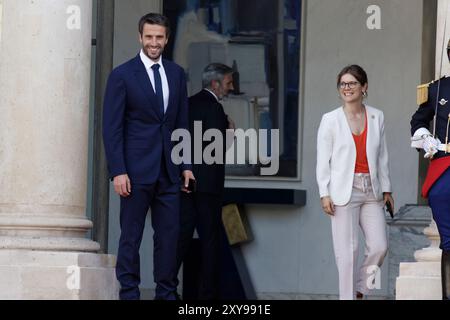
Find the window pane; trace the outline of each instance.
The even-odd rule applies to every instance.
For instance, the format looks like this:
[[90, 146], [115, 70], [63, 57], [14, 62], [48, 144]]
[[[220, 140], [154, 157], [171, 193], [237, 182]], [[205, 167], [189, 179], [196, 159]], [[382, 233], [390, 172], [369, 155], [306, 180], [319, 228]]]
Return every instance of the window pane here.
[[[226, 176], [261, 176], [261, 167], [270, 167], [270, 164], [264, 165], [257, 148], [259, 140], [264, 137], [268, 142], [266, 150], [262, 150], [267, 157], [274, 156], [279, 148], [279, 169], [276, 176], [298, 178], [298, 136], [300, 48], [301, 0], [284, 0], [280, 1], [266, 0], [164, 0], [164, 14], [170, 18], [173, 27], [171, 41], [166, 49], [165, 57], [173, 60], [185, 68], [188, 78], [188, 94], [193, 95], [202, 89], [201, 73], [204, 67], [213, 62], [219, 62], [232, 66], [236, 72], [234, 80], [235, 92], [221, 101], [225, 111], [235, 122], [237, 127], [244, 130], [255, 129], [257, 133], [257, 140], [250, 142], [245, 151], [245, 163], [237, 162], [237, 153], [242, 154], [241, 149], [235, 151], [234, 163], [226, 165]], [[270, 143], [273, 136], [270, 130], [279, 130], [279, 140]]]

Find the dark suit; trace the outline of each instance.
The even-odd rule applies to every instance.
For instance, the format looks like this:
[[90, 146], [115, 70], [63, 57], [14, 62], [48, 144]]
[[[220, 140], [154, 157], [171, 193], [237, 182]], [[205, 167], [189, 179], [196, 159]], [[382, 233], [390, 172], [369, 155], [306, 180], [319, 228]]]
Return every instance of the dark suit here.
[[139, 247], [141, 243], [147, 211], [151, 208], [152, 225], [154, 230], [154, 276], [156, 284], [156, 298], [165, 299], [174, 299], [176, 271], [176, 248], [179, 230], [179, 206], [180, 170], [190, 169], [189, 165], [178, 166], [172, 163], [170, 155], [173, 146], [171, 135], [174, 130], [180, 128], [187, 128], [187, 98], [185, 78], [183, 69], [170, 61], [162, 60], [169, 86], [169, 102], [164, 115], [159, 107], [157, 98], [142, 60], [139, 55], [113, 70], [109, 77], [105, 95], [103, 122], [103, 132], [106, 155], [111, 178], [127, 173], [131, 182], [131, 195], [125, 198], [121, 196], [121, 208], [120, 219], [121, 231], [116, 270], [117, 277], [121, 285], [120, 298], [125, 299], [139, 299], [140, 267]]
[[[225, 168], [223, 163], [208, 165], [203, 163], [193, 165], [193, 170], [197, 185], [197, 192], [189, 194], [182, 194], [181, 199], [182, 206], [181, 211], [181, 227], [177, 260], [179, 269], [186, 254], [195, 228], [199, 234], [201, 251], [200, 274], [200, 280], [198, 297], [202, 300], [218, 298], [218, 263], [220, 247], [219, 246], [222, 200], [224, 185]], [[209, 129], [217, 129], [221, 131], [225, 145], [225, 133], [228, 126], [228, 121], [222, 106], [210, 92], [203, 90], [189, 98], [189, 128], [192, 137], [194, 132], [194, 121], [202, 121], [202, 134]], [[203, 151], [206, 146], [211, 142], [203, 142]], [[222, 153], [225, 157], [225, 148]]]

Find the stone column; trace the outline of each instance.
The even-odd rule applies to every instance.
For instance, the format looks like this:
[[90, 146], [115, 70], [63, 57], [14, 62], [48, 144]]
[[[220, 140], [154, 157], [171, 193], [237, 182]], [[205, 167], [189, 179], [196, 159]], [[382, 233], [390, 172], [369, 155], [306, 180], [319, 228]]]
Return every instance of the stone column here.
[[[448, 40], [450, 36], [450, 0], [438, 0], [437, 32], [436, 33], [437, 40], [436, 41], [436, 58], [435, 69], [436, 77], [442, 75], [450, 76], [450, 64], [447, 58], [447, 49]], [[441, 56], [443, 59], [441, 64]], [[443, 29], [445, 24], [445, 30]]]
[[115, 297], [114, 256], [94, 254], [99, 248], [99, 244], [84, 237], [93, 224], [86, 218], [87, 157], [91, 48], [92, 0], [0, 0], [0, 215], [0, 299], [98, 299]]

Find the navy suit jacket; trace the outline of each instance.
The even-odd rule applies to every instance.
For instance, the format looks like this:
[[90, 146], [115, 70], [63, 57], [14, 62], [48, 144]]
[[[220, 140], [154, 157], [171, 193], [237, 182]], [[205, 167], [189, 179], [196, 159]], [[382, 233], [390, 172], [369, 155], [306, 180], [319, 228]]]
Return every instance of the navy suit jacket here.
[[191, 170], [190, 164], [175, 165], [171, 160], [171, 152], [174, 144], [171, 140], [171, 133], [178, 128], [188, 129], [188, 104], [185, 75], [183, 69], [175, 63], [163, 59], [162, 63], [166, 72], [169, 88], [169, 99], [168, 106], [164, 115], [159, 110], [156, 96], [144, 65], [139, 55], [114, 69], [108, 79], [105, 95], [103, 115], [103, 137], [110, 178], [127, 173], [132, 183], [145, 184], [154, 184], [158, 178], [162, 159], [165, 160], [169, 177], [174, 184], [180, 181], [180, 170]]

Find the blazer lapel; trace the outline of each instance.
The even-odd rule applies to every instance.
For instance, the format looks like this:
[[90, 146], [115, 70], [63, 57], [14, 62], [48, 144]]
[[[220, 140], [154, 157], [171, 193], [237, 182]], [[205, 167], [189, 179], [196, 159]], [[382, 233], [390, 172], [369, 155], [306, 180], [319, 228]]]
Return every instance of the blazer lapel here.
[[366, 154], [369, 165], [369, 169], [373, 167], [373, 163], [371, 167], [371, 163], [373, 159], [372, 150], [371, 146], [373, 142], [374, 135], [375, 133], [374, 128], [376, 128], [375, 123], [376, 117], [372, 112], [371, 108], [368, 106], [366, 106], [366, 118], [367, 116], [366, 123], [367, 128], [366, 149]]
[[347, 137], [346, 139], [350, 142], [348, 143], [352, 143], [354, 142], [351, 129], [346, 117], [345, 112], [343, 106], [342, 108], [341, 106], [339, 115], [340, 117], [340, 124], [341, 122], [344, 126], [343, 130], [347, 133]]
[[140, 59], [139, 54], [135, 59], [135, 67], [134, 71], [136, 79], [144, 93], [150, 103], [150, 108], [154, 114], [158, 115], [158, 118], [162, 119], [162, 115], [158, 111], [159, 108], [157, 108], [158, 104], [156, 97], [155, 91], [152, 85], [145, 67]]

